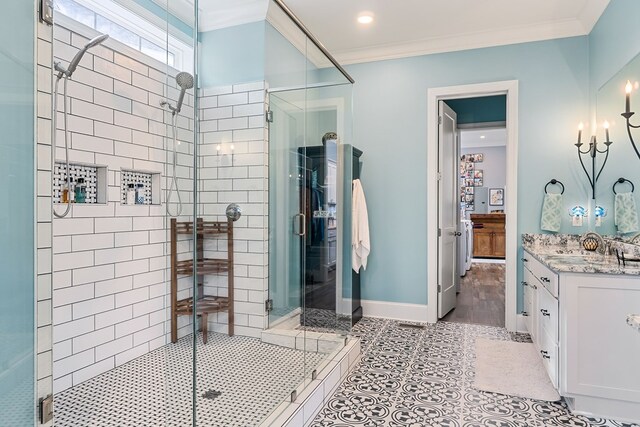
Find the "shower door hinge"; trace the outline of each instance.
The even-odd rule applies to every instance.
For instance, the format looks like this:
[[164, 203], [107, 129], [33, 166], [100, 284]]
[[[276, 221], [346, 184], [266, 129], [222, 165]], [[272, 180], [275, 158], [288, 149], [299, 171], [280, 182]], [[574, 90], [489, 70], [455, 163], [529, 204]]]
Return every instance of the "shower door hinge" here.
[[266, 111], [266, 120], [268, 123], [272, 123], [273, 121], [273, 113], [270, 109]]
[[442, 292], [442, 287], [441, 285], [437, 285], [437, 291], [438, 293]]
[[441, 125], [442, 123], [442, 116], [439, 116], [438, 119], [438, 124]]
[[39, 0], [39, 17], [41, 21], [49, 25], [53, 25], [53, 20], [54, 8], [52, 0]]
[[265, 310], [268, 314], [269, 313], [272, 311], [273, 311], [273, 300], [271, 299], [269, 299], [265, 301]]
[[53, 396], [50, 394], [44, 398], [40, 398], [39, 401], [38, 410], [40, 422], [41, 424], [45, 424], [53, 419]]
[[438, 237], [441, 237], [442, 235], [442, 231], [439, 227], [438, 232]]

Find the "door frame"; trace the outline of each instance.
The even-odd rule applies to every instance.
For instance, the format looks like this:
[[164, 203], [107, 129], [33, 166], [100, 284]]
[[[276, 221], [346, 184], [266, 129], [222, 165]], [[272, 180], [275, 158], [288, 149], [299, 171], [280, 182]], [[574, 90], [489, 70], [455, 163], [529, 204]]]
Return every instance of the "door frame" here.
[[518, 316], [516, 312], [517, 306], [517, 261], [518, 245], [517, 224], [518, 214], [517, 209], [518, 153], [518, 80], [510, 80], [475, 84], [432, 88], [428, 89], [427, 98], [427, 188], [428, 199], [436, 201], [427, 205], [427, 295], [428, 299], [427, 310], [427, 321], [435, 324], [438, 320], [438, 293], [437, 289], [438, 273], [438, 198], [430, 195], [438, 195], [438, 101], [449, 99], [501, 95], [507, 95], [506, 120], [507, 135], [506, 158], [505, 210], [507, 214], [506, 221], [506, 252], [505, 259], [506, 267], [505, 290], [505, 328], [513, 332], [517, 331]]

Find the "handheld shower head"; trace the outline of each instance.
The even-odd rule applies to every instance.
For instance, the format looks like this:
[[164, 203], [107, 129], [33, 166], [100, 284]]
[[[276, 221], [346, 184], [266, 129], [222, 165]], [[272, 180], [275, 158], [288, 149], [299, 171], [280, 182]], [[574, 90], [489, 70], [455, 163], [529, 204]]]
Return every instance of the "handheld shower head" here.
[[179, 113], [185, 96], [186, 90], [190, 89], [194, 87], [194, 77], [190, 73], [186, 72], [181, 72], [176, 75], [176, 81], [181, 90], [175, 109], [173, 111], [174, 115]]
[[88, 42], [74, 57], [70, 62], [67, 68], [64, 72], [56, 67], [56, 69], [60, 72], [57, 77], [61, 78], [63, 73], [70, 77], [76, 69], [80, 61], [84, 55], [89, 49], [98, 45], [104, 42], [110, 35], [104, 34], [95, 37]]

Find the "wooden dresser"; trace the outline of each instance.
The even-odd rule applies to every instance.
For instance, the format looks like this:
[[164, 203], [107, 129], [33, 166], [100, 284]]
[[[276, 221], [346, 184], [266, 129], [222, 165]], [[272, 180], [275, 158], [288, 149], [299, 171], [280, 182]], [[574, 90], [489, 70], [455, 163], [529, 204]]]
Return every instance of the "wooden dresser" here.
[[473, 258], [505, 258], [505, 213], [495, 213], [493, 214], [471, 214], [470, 218], [473, 223]]

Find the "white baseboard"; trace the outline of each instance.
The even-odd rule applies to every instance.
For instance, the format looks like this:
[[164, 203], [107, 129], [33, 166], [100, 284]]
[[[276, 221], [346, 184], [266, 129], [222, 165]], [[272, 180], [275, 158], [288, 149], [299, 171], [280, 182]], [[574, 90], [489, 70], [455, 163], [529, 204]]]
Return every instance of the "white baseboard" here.
[[518, 314], [517, 316], [517, 320], [516, 331], [520, 333], [528, 333], [528, 331], [526, 325], [526, 318], [522, 314]]
[[361, 305], [363, 309], [363, 315], [367, 317], [386, 318], [395, 320], [421, 322], [428, 322], [428, 314], [427, 305], [417, 304], [398, 303], [369, 300], [362, 300]]

